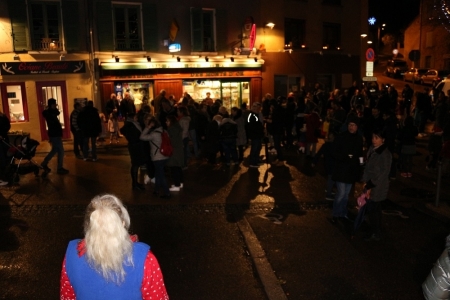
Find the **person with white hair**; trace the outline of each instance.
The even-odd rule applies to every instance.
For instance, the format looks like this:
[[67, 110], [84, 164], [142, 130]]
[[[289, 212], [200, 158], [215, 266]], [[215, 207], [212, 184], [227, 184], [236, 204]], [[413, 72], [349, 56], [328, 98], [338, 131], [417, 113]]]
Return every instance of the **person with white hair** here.
[[129, 235], [130, 218], [126, 209], [116, 196], [109, 194], [94, 196], [87, 208], [84, 220], [85, 239], [76, 239], [69, 242], [63, 263], [60, 281], [60, 299], [169, 299], [158, 262], [151, 251], [149, 245], [137, 241], [137, 235]]

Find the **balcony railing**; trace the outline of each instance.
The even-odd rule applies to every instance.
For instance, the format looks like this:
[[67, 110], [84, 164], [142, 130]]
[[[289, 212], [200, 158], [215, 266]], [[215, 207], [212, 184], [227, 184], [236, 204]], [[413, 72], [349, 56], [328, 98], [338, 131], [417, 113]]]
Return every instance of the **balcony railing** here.
[[125, 51], [138, 51], [142, 50], [142, 45], [141, 47], [140, 39], [116, 39], [116, 50]]
[[46, 51], [59, 51], [63, 50], [63, 44], [61, 41], [49, 39], [50, 38], [41, 38], [43, 39], [35, 40], [33, 42], [33, 50]]

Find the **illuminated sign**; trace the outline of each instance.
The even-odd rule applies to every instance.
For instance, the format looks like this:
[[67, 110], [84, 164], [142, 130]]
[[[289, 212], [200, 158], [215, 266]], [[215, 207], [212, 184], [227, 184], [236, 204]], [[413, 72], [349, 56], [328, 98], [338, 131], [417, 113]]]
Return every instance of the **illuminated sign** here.
[[169, 50], [169, 52], [177, 52], [181, 51], [181, 45], [177, 43], [173, 43], [175, 44], [170, 44], [168, 48]]
[[177, 62], [143, 63], [102, 63], [101, 65], [102, 69], [107, 70], [147, 69], [165, 69], [200, 68], [259, 68], [263, 65], [263, 60], [259, 60], [255, 63], [253, 59], [250, 61], [241, 63], [239, 62], [231, 63], [233, 62], [197, 62], [181, 63]]
[[1, 67], [0, 72], [1, 75], [37, 75], [60, 74], [65, 74], [86, 73], [86, 65], [84, 61], [48, 61], [46, 62], [0, 62]]

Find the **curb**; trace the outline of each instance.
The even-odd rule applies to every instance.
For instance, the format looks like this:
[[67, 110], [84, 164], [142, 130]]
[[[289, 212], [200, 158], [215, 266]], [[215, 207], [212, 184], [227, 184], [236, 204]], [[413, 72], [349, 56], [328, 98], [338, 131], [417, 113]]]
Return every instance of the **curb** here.
[[269, 300], [286, 300], [288, 299], [281, 286], [266, 256], [264, 251], [261, 246], [256, 236], [246, 218], [244, 217], [237, 223], [240, 230], [243, 236], [250, 253], [252, 259], [264, 288], [264, 289]]

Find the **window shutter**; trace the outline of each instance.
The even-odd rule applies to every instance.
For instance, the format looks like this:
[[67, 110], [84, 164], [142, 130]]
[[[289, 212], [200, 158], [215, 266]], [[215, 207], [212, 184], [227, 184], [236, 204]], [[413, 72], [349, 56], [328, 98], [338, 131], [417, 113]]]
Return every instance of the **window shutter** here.
[[8, 0], [8, 6], [12, 29], [12, 35], [13, 41], [14, 51], [23, 51], [30, 50], [28, 40], [28, 28], [26, 8], [26, 0]]
[[216, 44], [216, 51], [230, 51], [232, 50], [228, 49], [227, 40], [227, 14], [226, 10], [222, 9], [216, 9], [215, 18], [216, 30], [215, 35], [217, 43]]
[[78, 1], [69, 1], [67, 0], [62, 2], [62, 8], [64, 32], [64, 42], [66, 51], [73, 51], [80, 50], [79, 39], [80, 28], [79, 19], [79, 12]]
[[96, 11], [97, 29], [98, 43], [98, 47], [100, 51], [111, 51], [115, 50], [114, 47], [113, 21], [112, 14], [112, 6], [110, 1], [97, 1]]
[[203, 12], [201, 8], [191, 8], [191, 42], [191, 46], [192, 52], [201, 52], [203, 49], [202, 26], [202, 14]]
[[144, 50], [149, 51], [158, 51], [158, 41], [159, 41], [158, 37], [157, 14], [157, 9], [156, 4], [146, 3], [146, 2], [142, 4], [142, 17], [143, 21], [144, 39]]

